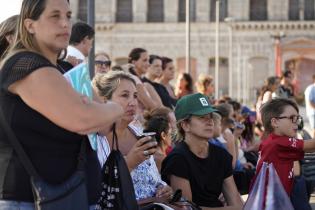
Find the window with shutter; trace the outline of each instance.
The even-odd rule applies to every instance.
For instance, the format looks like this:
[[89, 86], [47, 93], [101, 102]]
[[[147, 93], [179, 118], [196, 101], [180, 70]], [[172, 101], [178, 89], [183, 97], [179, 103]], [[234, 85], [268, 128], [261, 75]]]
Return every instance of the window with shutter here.
[[301, 19], [299, 17], [299, 0], [289, 0], [289, 20], [297, 20]]
[[164, 11], [163, 0], [148, 0], [148, 12], [147, 21], [150, 22], [163, 22], [164, 20]]
[[267, 0], [250, 0], [250, 20], [259, 21], [267, 20]]
[[132, 22], [132, 0], [117, 0], [117, 9], [116, 18], [116, 22]]
[[87, 22], [87, 1], [85, 0], [79, 0], [79, 5], [78, 18], [80, 21]]
[[[179, 0], [178, 15], [178, 21], [181, 22], [185, 22], [186, 18], [186, 0]], [[195, 22], [196, 20], [196, 0], [190, 0], [190, 20], [191, 22]]]
[[314, 0], [304, 0], [304, 20], [313, 20], [315, 19], [314, 16]]
[[[227, 17], [228, 13], [228, 0], [220, 0], [220, 4], [219, 9], [220, 7], [219, 16], [219, 20], [221, 21], [225, 21], [223, 20]], [[215, 21], [216, 15], [216, 0], [210, 0], [210, 21], [213, 22]]]

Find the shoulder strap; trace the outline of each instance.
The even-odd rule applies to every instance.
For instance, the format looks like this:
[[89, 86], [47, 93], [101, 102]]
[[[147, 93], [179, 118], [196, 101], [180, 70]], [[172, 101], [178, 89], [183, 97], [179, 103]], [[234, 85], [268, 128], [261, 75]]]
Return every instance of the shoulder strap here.
[[114, 123], [112, 127], [112, 151], [115, 150], [119, 151], [119, 147], [118, 142], [116, 130], [116, 123]]
[[[0, 107], [0, 124], [1, 126], [4, 130], [10, 142], [18, 156], [18, 157], [28, 174], [36, 179], [39, 179], [40, 177], [33, 165], [31, 161], [25, 152], [20, 143], [17, 139], [12, 129], [6, 121], [4, 117], [2, 109]], [[78, 159], [78, 169], [82, 169], [84, 168], [85, 158], [86, 146], [86, 142], [84, 139], [82, 142], [80, 151]]]

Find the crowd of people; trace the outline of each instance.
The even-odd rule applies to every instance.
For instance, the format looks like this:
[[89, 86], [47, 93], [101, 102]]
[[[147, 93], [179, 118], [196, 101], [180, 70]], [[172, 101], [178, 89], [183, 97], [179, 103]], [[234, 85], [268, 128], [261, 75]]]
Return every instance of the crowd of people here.
[[[71, 13], [68, 0], [23, 0], [20, 14], [12, 17], [0, 24], [0, 86], [0, 105], [4, 123], [10, 127], [41, 177], [51, 184], [62, 184], [76, 169], [77, 161], [82, 142], [88, 141], [87, 134], [97, 133], [97, 148], [87, 145], [85, 171], [87, 178], [88, 200], [91, 209], [95, 209], [100, 195], [101, 185], [101, 170], [110, 154], [114, 138], [112, 130], [114, 123], [120, 150], [124, 157], [129, 170], [137, 201], [152, 197], [171, 199], [176, 190], [181, 189], [184, 198], [196, 204], [202, 209], [242, 209], [244, 205], [241, 195], [249, 193], [263, 162], [273, 163], [286, 192], [291, 198], [293, 206], [298, 209], [296, 199], [310, 193], [312, 189], [294, 194], [295, 177], [303, 176], [300, 164], [305, 152], [315, 151], [315, 140], [302, 141], [304, 136], [298, 138], [299, 130], [303, 130], [303, 120], [299, 114], [299, 110], [294, 98], [293, 72], [286, 70], [280, 78], [275, 76], [269, 77], [257, 95], [257, 102], [250, 108], [230, 96], [214, 97], [214, 81], [211, 75], [201, 74], [195, 82], [189, 73], [176, 73], [174, 61], [166, 55], [156, 55], [143, 48], [130, 49], [127, 65], [115, 65], [107, 52], [97, 52], [94, 59], [95, 71], [91, 83], [94, 96], [92, 100], [81, 94], [77, 93], [63, 76], [69, 70], [82, 63], [86, 63], [95, 35], [94, 29], [86, 23], [80, 22], [71, 25]], [[26, 210], [35, 209], [29, 175], [20, 160], [5, 130], [0, 125], [0, 209], [9, 210], [17, 209]], [[315, 74], [312, 82], [305, 91], [305, 102], [307, 115], [312, 131], [311, 135], [315, 138]], [[148, 132], [154, 132], [153, 136], [143, 136]]]

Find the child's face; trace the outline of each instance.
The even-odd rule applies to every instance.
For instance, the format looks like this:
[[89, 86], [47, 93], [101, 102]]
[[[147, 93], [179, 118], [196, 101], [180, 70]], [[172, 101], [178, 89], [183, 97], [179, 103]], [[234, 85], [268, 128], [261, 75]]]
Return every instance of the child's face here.
[[274, 133], [277, 135], [293, 137], [296, 137], [298, 128], [298, 120], [296, 123], [296, 119], [299, 117], [300, 117], [297, 111], [291, 106], [286, 106], [283, 113], [278, 117], [272, 119], [272, 124], [274, 129]]

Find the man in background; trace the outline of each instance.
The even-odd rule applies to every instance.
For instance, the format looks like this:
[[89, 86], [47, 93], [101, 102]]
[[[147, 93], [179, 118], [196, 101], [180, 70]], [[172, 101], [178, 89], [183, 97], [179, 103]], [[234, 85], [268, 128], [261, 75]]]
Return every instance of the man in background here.
[[313, 133], [312, 134], [314, 139], [315, 135], [315, 73], [312, 77], [313, 83], [309, 85], [304, 92], [305, 96], [306, 114], [309, 120], [309, 123]]
[[71, 35], [68, 48], [67, 49], [67, 53], [66, 60], [74, 66], [75, 66], [84, 61], [88, 56], [91, 49], [94, 38], [95, 32], [93, 28], [89, 25], [87, 23], [81, 22], [77, 22], [79, 23], [75, 23], [72, 27]]

